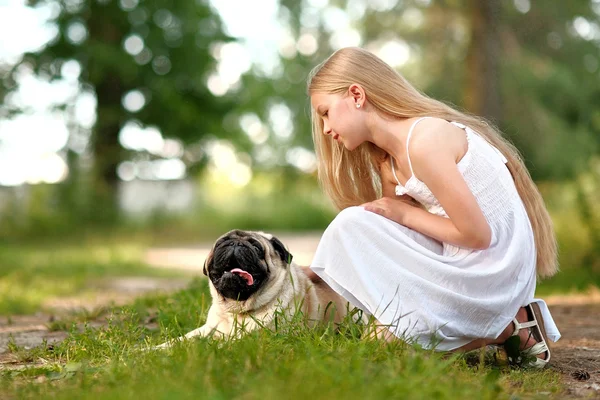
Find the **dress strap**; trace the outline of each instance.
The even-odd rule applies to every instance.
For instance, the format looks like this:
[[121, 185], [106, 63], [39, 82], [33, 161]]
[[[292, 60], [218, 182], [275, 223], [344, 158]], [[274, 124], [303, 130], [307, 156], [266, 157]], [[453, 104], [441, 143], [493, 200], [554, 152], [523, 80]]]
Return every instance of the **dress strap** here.
[[409, 166], [411, 173], [411, 177], [414, 176], [414, 172], [412, 166], [409, 153], [409, 142], [412, 134], [415, 127], [419, 122], [423, 120], [432, 117], [422, 117], [418, 119], [412, 124], [412, 125], [409, 130], [406, 141], [406, 153]]
[[[422, 117], [418, 119], [411, 125], [407, 137], [406, 149], [406, 153], [411, 173], [411, 177], [415, 175], [413, 171], [412, 166], [409, 155], [408, 150], [409, 141], [413, 131], [416, 124], [422, 120], [428, 118], [432, 118], [430, 117]], [[393, 156], [390, 155], [390, 159], [392, 172], [394, 177], [396, 181], [401, 187], [403, 186], [398, 179], [396, 174], [394, 165]]]

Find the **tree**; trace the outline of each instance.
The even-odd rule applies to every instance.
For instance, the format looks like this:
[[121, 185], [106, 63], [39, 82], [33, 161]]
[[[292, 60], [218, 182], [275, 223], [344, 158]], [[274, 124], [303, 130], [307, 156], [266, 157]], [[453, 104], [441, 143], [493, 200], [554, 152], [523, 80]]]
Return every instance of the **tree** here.
[[597, 110], [600, 103], [600, 86], [598, 78], [599, 15], [600, 9], [597, 1], [554, 2], [551, 7], [538, 2], [519, 1], [514, 3], [520, 7], [504, 7], [502, 38], [503, 52], [502, 67], [504, 71], [503, 86], [506, 129], [523, 152], [535, 179], [568, 179], [587, 167], [591, 156], [598, 153], [600, 146], [600, 114]]
[[[38, 52], [24, 55], [23, 59], [12, 68], [13, 74], [23, 63], [32, 66], [36, 74], [46, 76], [51, 80], [61, 78], [61, 66], [75, 59], [81, 70], [79, 77], [82, 91], [94, 93], [97, 103], [97, 119], [94, 126], [90, 148], [94, 161], [93, 188], [102, 204], [108, 206], [113, 205], [117, 181], [116, 166], [128, 156], [119, 143], [119, 133], [126, 121], [137, 120], [141, 125], [158, 127], [164, 136], [177, 138], [186, 143], [196, 142], [208, 134], [221, 132], [221, 119], [229, 107], [228, 102], [211, 94], [206, 85], [207, 76], [216, 63], [210, 51], [215, 43], [231, 40], [223, 33], [220, 18], [206, 1], [181, 1], [95, 0], [69, 1], [33, 0], [30, 5], [60, 7], [54, 22], [58, 28], [58, 35]], [[128, 109], [122, 104], [128, 94], [134, 96], [134, 106]], [[10, 90], [15, 84], [8, 79], [4, 86]]]
[[401, 67], [401, 72], [429, 95], [490, 119], [500, 127], [519, 148], [535, 180], [553, 180], [568, 179], [587, 167], [588, 160], [600, 149], [600, 114], [598, 110], [600, 96], [598, 48], [600, 44], [600, 7], [598, 1], [555, 2], [551, 5], [527, 0], [504, 1], [496, 0], [425, 1], [413, 0], [400, 2], [382, 2], [396, 5], [392, 8], [381, 11], [368, 7], [362, 20], [363, 43], [371, 43], [382, 39], [401, 39], [409, 45], [416, 61]]
[[467, 84], [465, 90], [465, 107], [473, 112], [497, 123], [502, 120], [502, 115], [500, 89], [501, 80], [499, 75], [501, 54], [499, 28], [501, 16], [501, 4], [499, 0], [469, 0], [469, 12], [471, 38], [467, 54], [467, 67], [470, 72], [467, 78]]

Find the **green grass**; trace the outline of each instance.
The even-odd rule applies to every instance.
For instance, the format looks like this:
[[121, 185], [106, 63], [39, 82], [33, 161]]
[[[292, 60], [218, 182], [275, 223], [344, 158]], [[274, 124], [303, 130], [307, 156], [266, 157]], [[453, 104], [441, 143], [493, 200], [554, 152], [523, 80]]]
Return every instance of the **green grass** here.
[[[223, 342], [201, 339], [180, 344], [171, 351], [141, 353], [140, 349], [179, 336], [203, 324], [211, 300], [205, 280], [196, 280], [189, 288], [170, 295], [146, 296], [125, 307], [89, 311], [84, 315], [74, 315], [51, 322], [51, 330], [69, 330], [69, 337], [62, 343], [28, 350], [10, 345], [11, 354], [24, 363], [36, 364], [21, 371], [0, 371], [0, 399], [43, 398], [127, 399], [150, 398], [167, 399], [208, 398], [213, 399], [328, 398], [387, 398], [434, 399], [561, 398], [562, 388], [558, 373], [551, 370], [542, 372], [526, 371], [487, 364], [469, 364], [463, 356], [450, 357], [401, 343], [387, 344], [361, 339], [362, 327], [347, 323], [337, 335], [325, 327], [312, 329], [297, 320], [287, 322], [275, 330], [263, 330], [251, 334], [238, 341]], [[99, 280], [121, 276], [163, 276], [171, 273], [145, 266], [140, 260], [149, 236], [118, 238], [112, 240], [83, 238], [58, 244], [56, 240], [22, 244], [5, 244], [0, 246], [0, 315], [38, 312], [48, 298], [87, 294], [96, 289]], [[573, 258], [573, 264], [564, 266], [560, 275], [539, 285], [538, 294], [544, 295], [587, 288], [590, 283], [600, 284], [597, 274], [590, 270], [574, 268], [580, 258]], [[244, 222], [251, 227], [260, 225], [260, 217], [267, 212], [257, 207], [257, 213]], [[81, 321], [95, 320], [101, 316], [109, 321], [104, 327], [93, 328]], [[231, 210], [231, 226], [237, 228], [236, 211]], [[286, 223], [273, 220], [275, 228]], [[280, 213], [272, 213], [287, 218], [282, 208]], [[579, 244], [573, 239], [573, 249]]]
[[39, 311], [45, 301], [54, 297], [81, 296], [102, 290], [102, 279], [124, 276], [150, 276], [159, 277], [176, 276], [174, 272], [148, 267], [141, 262], [143, 247], [139, 245], [125, 244], [100, 244], [96, 243], [68, 244], [49, 243], [44, 245], [22, 244], [7, 244], [0, 246], [0, 315], [27, 314]]
[[[504, 369], [487, 365], [468, 366], [463, 356], [447, 356], [399, 342], [389, 344], [360, 338], [365, 327], [346, 321], [337, 334], [328, 326], [309, 328], [299, 317], [279, 324], [277, 329], [265, 329], [249, 334], [240, 340], [219, 342], [205, 338], [181, 343], [167, 351], [141, 352], [140, 348], [172, 338], [197, 327], [204, 322], [210, 299], [205, 280], [198, 279], [187, 289], [169, 296], [156, 296], [139, 299], [129, 306], [112, 309], [107, 326], [95, 329], [88, 327], [79, 330], [74, 324], [67, 340], [50, 348], [42, 347], [27, 351], [13, 346], [12, 351], [23, 360], [47, 360], [47, 366], [17, 371], [0, 371], [0, 398], [107, 399], [231, 399], [277, 399], [282, 398], [301, 399], [370, 398], [452, 399], [461, 398], [494, 399], [515, 396], [527, 398], [553, 398], [561, 392], [558, 374], [551, 371], [538, 372]], [[155, 324], [155, 328], [144, 325], [149, 320]]]

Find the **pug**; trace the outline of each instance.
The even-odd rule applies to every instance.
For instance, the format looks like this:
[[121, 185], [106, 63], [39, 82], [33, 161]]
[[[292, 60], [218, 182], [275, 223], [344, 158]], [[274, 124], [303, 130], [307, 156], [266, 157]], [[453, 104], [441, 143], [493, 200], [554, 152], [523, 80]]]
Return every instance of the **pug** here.
[[[269, 326], [278, 311], [291, 315], [300, 310], [310, 325], [324, 321], [331, 321], [338, 325], [353, 308], [349, 303], [325, 284], [312, 282], [298, 265], [293, 262], [293, 257], [280, 240], [270, 234], [254, 231], [232, 230], [217, 239], [204, 264], [203, 273], [208, 277], [212, 303], [208, 313], [206, 323], [176, 340], [188, 339], [197, 336], [212, 336], [220, 338], [237, 338], [262, 326]], [[157, 348], [168, 348], [173, 342], [166, 342]]]

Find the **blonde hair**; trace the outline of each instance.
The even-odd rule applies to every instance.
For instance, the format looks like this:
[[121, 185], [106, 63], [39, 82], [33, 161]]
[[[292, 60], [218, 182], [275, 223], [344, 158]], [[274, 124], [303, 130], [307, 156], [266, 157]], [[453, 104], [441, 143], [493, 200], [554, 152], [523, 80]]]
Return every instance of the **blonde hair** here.
[[[542, 278], [554, 275], [557, 271], [557, 246], [552, 222], [541, 195], [524, 164], [518, 151], [496, 128], [482, 118], [461, 112], [420, 92], [387, 64], [368, 51], [358, 48], [344, 48], [337, 51], [310, 73], [308, 81], [308, 93], [344, 94], [353, 82], [362, 85], [370, 105], [383, 115], [402, 118], [429, 116], [459, 122], [470, 127], [500, 151], [508, 160], [507, 166], [511, 173], [518, 192], [525, 206], [533, 231], [537, 252], [537, 275]], [[331, 140], [324, 140], [322, 118], [311, 108], [312, 131], [318, 162], [318, 175], [321, 186], [339, 210], [378, 199], [381, 193], [380, 163], [387, 158], [386, 152], [367, 141], [351, 152]]]

